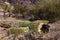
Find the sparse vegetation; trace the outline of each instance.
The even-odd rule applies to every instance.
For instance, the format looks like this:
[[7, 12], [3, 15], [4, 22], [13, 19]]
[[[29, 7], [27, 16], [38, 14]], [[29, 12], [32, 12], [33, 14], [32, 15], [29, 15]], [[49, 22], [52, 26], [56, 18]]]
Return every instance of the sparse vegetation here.
[[[58, 33], [60, 30], [59, 31], [60, 26], [59, 28], [60, 24], [59, 26], [60, 21], [59, 23], [56, 24], [58, 25], [54, 24], [54, 23], [59, 20], [60, 20], [60, 0], [27, 0], [29, 1], [25, 0], [6, 0], [6, 2], [0, 4], [3, 4], [1, 5], [0, 6], [1, 11], [2, 9], [4, 10], [0, 12], [2, 13], [2, 12], [4, 13], [0, 15], [2, 15], [2, 20], [0, 22], [0, 27], [1, 29], [0, 30], [4, 30], [6, 31], [8, 35], [0, 39], [1, 40], [2, 39], [6, 40], [4, 39], [9, 40], [9, 39], [16, 40], [55, 40], [59, 39], [60, 40], [59, 37], [60, 37]], [[12, 36], [10, 38], [10, 35], [14, 35]], [[48, 23], [52, 23], [52, 24], [48, 24]], [[10, 2], [13, 1], [15, 2]], [[1, 2], [3, 2], [2, 0]], [[3, 18], [4, 16], [4, 20]], [[51, 27], [49, 26], [51, 25]], [[50, 37], [51, 35], [51, 39]], [[0, 32], [1, 34], [1, 31]]]
[[[43, 0], [41, 2], [37, 3], [36, 4], [31, 6], [30, 4], [29, 7], [26, 5], [24, 6], [24, 5], [19, 5], [18, 4], [16, 6], [14, 6], [15, 9], [14, 9], [14, 11], [16, 13], [16, 12], [19, 13], [23, 15], [22, 18], [25, 18], [27, 16], [28, 17], [27, 19], [29, 20], [49, 20], [50, 22], [54, 22], [60, 19], [60, 16], [59, 13], [60, 13], [60, 6], [59, 6], [60, 3], [56, 0], [55, 1], [52, 1], [52, 0], [51, 1], [48, 1], [48, 0]], [[16, 14], [18, 16], [19, 14]], [[28, 19], [29, 17], [30, 19]], [[57, 2], [56, 1], [57, 1]], [[51, 2], [51, 3], [50, 2]], [[58, 2], [58, 3], [57, 3]]]

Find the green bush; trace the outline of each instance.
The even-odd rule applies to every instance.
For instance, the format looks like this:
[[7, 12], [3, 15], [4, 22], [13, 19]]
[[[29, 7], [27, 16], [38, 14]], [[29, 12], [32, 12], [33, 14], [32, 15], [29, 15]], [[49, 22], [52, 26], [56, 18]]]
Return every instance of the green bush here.
[[19, 19], [22, 15], [24, 18], [25, 12], [27, 12], [26, 6], [25, 5], [21, 5], [15, 4], [14, 7], [13, 14], [15, 15], [12, 15], [16, 17], [15, 18]]

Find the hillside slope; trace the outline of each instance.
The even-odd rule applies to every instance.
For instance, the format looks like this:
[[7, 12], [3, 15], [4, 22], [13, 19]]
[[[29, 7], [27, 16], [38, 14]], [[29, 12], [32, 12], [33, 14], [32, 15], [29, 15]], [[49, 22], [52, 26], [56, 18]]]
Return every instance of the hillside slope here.
[[[41, 0], [7, 0], [7, 1], [7, 2], [11, 3], [12, 4], [17, 4], [15, 3], [22, 4], [35, 4]], [[0, 0], [0, 4], [6, 2], [6, 1], [6, 0], [1, 0]]]

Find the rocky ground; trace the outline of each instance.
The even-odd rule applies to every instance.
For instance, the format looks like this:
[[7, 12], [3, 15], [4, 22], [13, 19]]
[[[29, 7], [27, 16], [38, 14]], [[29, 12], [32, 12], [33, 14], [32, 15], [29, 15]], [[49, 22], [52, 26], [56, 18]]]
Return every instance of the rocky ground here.
[[5, 29], [6, 28], [0, 27], [0, 40], [60, 40], [60, 21], [57, 22], [49, 24], [50, 25], [49, 32], [42, 37], [40, 37], [40, 34], [33, 32], [29, 32], [23, 35], [19, 35], [15, 37], [15, 35], [13, 34], [8, 35], [7, 32], [7, 30]]

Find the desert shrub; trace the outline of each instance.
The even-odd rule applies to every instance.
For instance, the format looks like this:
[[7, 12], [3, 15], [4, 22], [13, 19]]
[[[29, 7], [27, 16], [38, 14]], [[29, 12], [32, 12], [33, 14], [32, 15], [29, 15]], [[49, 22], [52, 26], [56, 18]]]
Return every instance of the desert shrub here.
[[[39, 18], [43, 20], [49, 20], [50, 22], [54, 22], [60, 19], [60, 14], [59, 16], [60, 10], [60, 6], [59, 5], [60, 3], [56, 0], [52, 1], [52, 0], [51, 1], [47, 0], [42, 0], [42, 2], [41, 2], [36, 5], [36, 9], [37, 9], [35, 13], [37, 17], [37, 14]], [[58, 3], [57, 4], [57, 2], [58, 2]], [[37, 12], [37, 13], [36, 14], [36, 12]]]
[[13, 13], [15, 18], [20, 19], [21, 15], [24, 19], [25, 13], [27, 10], [25, 5], [21, 5], [15, 4], [14, 7]]
[[[60, 14], [59, 16], [60, 10], [60, 1], [58, 0], [59, 1], [55, 0], [54, 1], [50, 0], [41, 0], [41, 1], [37, 3], [34, 5], [28, 5], [30, 6], [26, 5], [15, 5], [14, 8], [15, 6], [14, 11], [15, 9], [14, 13], [15, 11], [14, 15], [15, 14], [15, 12], [17, 17], [20, 13], [21, 15], [22, 13], [22, 18], [25, 18], [28, 20], [34, 20], [32, 21], [37, 20], [49, 20], [50, 22], [54, 22], [60, 19]], [[17, 13], [19, 13], [18, 15]], [[19, 18], [20, 18], [21, 17], [19, 17]], [[27, 17], [28, 18], [26, 18], [26, 17]]]

